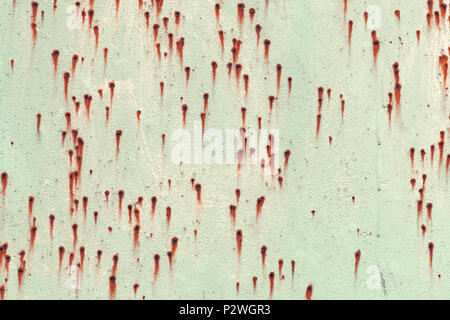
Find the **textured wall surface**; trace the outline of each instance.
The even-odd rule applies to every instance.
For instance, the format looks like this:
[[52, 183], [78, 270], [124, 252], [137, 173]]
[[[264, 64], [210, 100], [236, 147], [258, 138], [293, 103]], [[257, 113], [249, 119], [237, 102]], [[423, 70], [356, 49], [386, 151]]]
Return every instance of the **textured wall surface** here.
[[[6, 299], [414, 299], [450, 298], [450, 234], [448, 172], [449, 98], [447, 84], [450, 26], [448, 1], [404, 0], [190, 0], [126, 0], [40, 1], [0, 0], [0, 164], [2, 197], [0, 205], [0, 297]], [[228, 132], [236, 133], [233, 145], [227, 144]], [[179, 146], [182, 132], [187, 145]]]

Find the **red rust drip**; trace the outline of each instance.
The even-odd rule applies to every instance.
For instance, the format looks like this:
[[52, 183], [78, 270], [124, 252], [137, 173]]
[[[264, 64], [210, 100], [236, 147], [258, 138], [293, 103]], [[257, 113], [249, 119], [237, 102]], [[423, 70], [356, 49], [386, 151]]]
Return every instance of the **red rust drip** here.
[[58, 250], [59, 254], [59, 272], [61, 272], [63, 257], [64, 259], [65, 248], [62, 246], [60, 246]]
[[35, 23], [36, 21], [37, 14], [39, 3], [37, 1], [33, 1], [31, 2], [32, 12], [32, 22]]
[[377, 36], [376, 31], [372, 31], [372, 36], [373, 52], [374, 62], [374, 66], [376, 66], [377, 59], [380, 48], [380, 42]]
[[279, 95], [280, 87], [281, 76], [282, 70], [282, 66], [281, 64], [277, 64], [276, 68], [277, 76], [277, 96]]
[[220, 21], [220, 10], [221, 8], [220, 3], [216, 3], [215, 6], [215, 11], [216, 21], [218, 25]]
[[203, 99], [204, 103], [203, 108], [204, 112], [207, 112], [208, 108], [209, 95], [210, 94], [206, 93], [203, 95]]
[[119, 209], [119, 214], [122, 211], [122, 207], [124, 195], [125, 192], [123, 190], [119, 190], [118, 193], [119, 203], [118, 207]]
[[237, 13], [239, 26], [242, 28], [243, 23], [244, 19], [244, 14], [245, 4], [243, 3], [239, 3], [237, 6]]
[[156, 196], [152, 196], [151, 201], [151, 213], [153, 217], [154, 215], [157, 202], [157, 198]]
[[267, 63], [269, 60], [269, 50], [271, 42], [269, 39], [265, 39], [267, 40], [264, 40], [265, 53], [264, 54], [265, 62]]
[[306, 291], [305, 296], [307, 300], [311, 300], [313, 291], [313, 285], [311, 284], [310, 283], [307, 287]]
[[429, 255], [430, 269], [432, 266], [433, 261], [433, 257], [434, 243], [433, 242], [429, 242], [428, 247], [429, 251]]
[[64, 94], [66, 103], [67, 103], [68, 97], [68, 88], [70, 76], [70, 74], [69, 72], [65, 72], [63, 75], [64, 83]]
[[230, 215], [232, 220], [232, 224], [235, 225], [236, 215], [236, 206], [234, 205], [230, 205], [229, 207], [230, 211]]
[[353, 21], [351, 20], [349, 20], [348, 25], [348, 46], [351, 47], [352, 32], [353, 28]]
[[198, 182], [196, 185], [195, 183], [195, 189], [197, 193], [197, 200], [198, 204], [201, 204], [201, 186]]
[[432, 211], [433, 205], [432, 203], [428, 203], [426, 204], [427, 212], [427, 219], [432, 219]]
[[53, 64], [54, 70], [54, 76], [56, 75], [58, 68], [58, 62], [59, 54], [60, 54], [59, 50], [55, 50], [57, 49], [53, 50], [52, 55]]
[[320, 128], [321, 118], [321, 114], [318, 114], [316, 118], [316, 138], [320, 137], [319, 136]]
[[[110, 286], [109, 293], [110, 300], [114, 300], [115, 299], [116, 291], [116, 278], [113, 274], [109, 279]], [[120, 0], [115, 0], [118, 1]]]
[[275, 274], [274, 272], [270, 272], [269, 275], [269, 283], [270, 287], [269, 298], [272, 299], [274, 287], [274, 282]]
[[214, 61], [211, 62], [212, 71], [212, 75], [213, 85], [215, 85], [216, 79], [216, 77], [217, 63]]
[[219, 30], [218, 33], [219, 34], [220, 46], [222, 48], [222, 52], [223, 54], [224, 47], [224, 43], [223, 30]]
[[166, 224], [168, 228], [170, 226], [171, 214], [172, 210], [171, 212], [171, 207], [167, 206], [169, 207], [166, 207]]
[[240, 229], [236, 231], [236, 243], [238, 255], [238, 259], [240, 260], [241, 259], [242, 243], [242, 237], [243, 239], [242, 230]]
[[361, 251], [359, 250], [355, 252], [355, 266], [354, 271], [355, 277], [357, 276], [358, 266], [360, 261], [361, 255]]
[[265, 201], [265, 197], [263, 196], [262, 196], [257, 199], [256, 208], [256, 217], [258, 218], [261, 213], [263, 205]]
[[122, 130], [116, 130], [116, 155], [118, 155], [120, 150], [120, 141], [122, 134]]
[[255, 29], [257, 37], [257, 47], [259, 46], [260, 38], [262, 27], [260, 24], [257, 24], [255, 27]]
[[159, 254], [155, 254], [154, 257], [154, 280], [158, 279], [157, 278], [157, 276], [159, 272], [159, 264], [160, 258]]
[[50, 216], [49, 214], [50, 228], [50, 237], [53, 238], [53, 232], [54, 226], [55, 216], [51, 214]]
[[75, 249], [78, 238], [77, 235], [78, 226], [77, 224], [73, 224], [72, 226], [73, 236], [73, 245], [74, 249]]

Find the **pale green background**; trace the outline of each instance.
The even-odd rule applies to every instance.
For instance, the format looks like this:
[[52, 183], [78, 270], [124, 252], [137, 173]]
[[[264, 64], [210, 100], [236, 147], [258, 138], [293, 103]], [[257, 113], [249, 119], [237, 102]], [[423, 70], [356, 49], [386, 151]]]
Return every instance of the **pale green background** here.
[[[42, 23], [38, 17], [38, 37], [34, 51], [31, 46], [30, 1], [18, 0], [14, 14], [11, 0], [0, 0], [1, 47], [0, 120], [0, 171], [10, 174], [5, 204], [0, 210], [0, 243], [8, 242], [12, 258], [5, 299], [107, 299], [113, 254], [120, 253], [116, 298], [133, 299], [133, 283], [141, 284], [137, 297], [164, 299], [200, 299], [269, 298], [268, 271], [277, 272], [273, 299], [304, 299], [307, 284], [314, 284], [313, 299], [377, 299], [448, 298], [450, 294], [449, 270], [450, 248], [449, 192], [445, 173], [427, 165], [411, 175], [408, 150], [413, 146], [418, 151], [438, 142], [440, 129], [448, 131], [448, 98], [443, 97], [439, 75], [438, 55], [450, 44], [448, 22], [438, 35], [435, 27], [426, 33], [426, 0], [348, 1], [347, 19], [355, 20], [351, 51], [347, 44], [347, 25], [343, 19], [343, 0], [271, 0], [267, 11], [263, 1], [246, 1], [246, 18], [241, 35], [236, 24], [236, 1], [222, 1], [221, 26], [225, 32], [226, 48], [222, 58], [214, 15], [214, 1], [164, 1], [162, 16], [169, 15], [173, 32], [173, 10], [183, 12], [179, 36], [185, 36], [185, 64], [193, 69], [188, 89], [177, 58], [159, 64], [155, 57], [152, 30], [146, 36], [145, 19], [138, 12], [137, 1], [122, 1], [117, 23], [113, 0], [95, 1], [95, 23], [100, 26], [99, 50], [95, 53], [94, 36], [85, 26], [78, 30], [68, 30], [66, 9], [73, 1], [59, 1], [55, 15], [52, 11], [53, 0], [39, 1], [46, 18]], [[282, 192], [268, 177], [262, 185], [258, 166], [244, 169], [240, 181], [242, 194], [237, 213], [236, 227], [242, 229], [244, 236], [241, 263], [237, 262], [235, 232], [230, 223], [228, 206], [235, 202], [236, 166], [176, 165], [170, 161], [170, 133], [181, 127], [180, 96], [189, 106], [187, 128], [191, 130], [202, 109], [202, 93], [211, 93], [207, 127], [222, 130], [240, 127], [240, 107], [247, 106], [247, 126], [256, 128], [258, 115], [263, 117], [264, 127], [268, 128], [268, 95], [276, 94], [276, 63], [283, 64], [281, 92], [273, 111], [271, 127], [281, 129], [281, 150], [290, 149], [292, 153]], [[81, 209], [73, 220], [79, 222], [79, 244], [86, 246], [86, 258], [81, 289], [77, 291], [67, 289], [65, 272], [58, 278], [58, 245], [66, 246], [64, 268], [68, 263], [68, 254], [72, 245], [68, 195], [68, 171], [67, 148], [73, 146], [70, 138], [62, 150], [60, 133], [65, 127], [64, 112], [74, 110], [72, 102], [64, 103], [62, 72], [70, 70], [72, 54], [85, 56], [84, 66], [79, 62], [68, 93], [82, 101], [83, 93], [94, 95], [90, 126], [82, 113], [73, 123], [85, 141], [82, 186], [76, 197], [89, 196], [88, 217], [84, 222]], [[227, 81], [226, 65], [233, 36], [243, 40], [240, 58], [245, 73], [251, 74], [248, 102], [237, 94], [234, 79]], [[422, 171], [428, 175], [425, 201], [433, 202], [433, 223], [423, 240], [416, 223], [417, 192], [412, 193], [409, 180], [414, 175], [420, 185]], [[401, 119], [394, 115], [390, 134], [386, 109], [387, 93], [393, 89], [392, 63], [400, 64], [400, 79], [403, 86]], [[363, 13], [370, 4], [381, 7], [381, 27], [377, 30], [381, 45], [376, 71], [373, 64], [370, 30], [365, 30]], [[133, 233], [126, 221], [126, 205], [139, 197], [144, 196], [143, 225], [138, 252], [133, 252]], [[34, 215], [37, 219], [38, 233], [34, 253], [29, 257], [28, 196], [35, 195]], [[333, 89], [330, 104], [324, 102], [320, 138], [315, 138], [318, 86]], [[26, 249], [27, 270], [21, 294], [17, 289], [18, 251]], [[366, 269], [375, 264], [381, 271], [382, 289], [368, 289]], [[108, 81], [116, 81], [116, 94], [109, 126], [105, 125], [104, 107], [109, 104]], [[255, 52], [256, 36], [247, 16], [250, 6], [256, 9], [255, 23], [263, 24], [260, 48]], [[173, 271], [169, 273], [167, 255], [172, 235], [180, 239]], [[194, 191], [190, 187], [191, 176], [202, 184], [203, 208], [198, 214]], [[255, 202], [263, 194], [266, 198], [260, 223], [255, 226]], [[160, 276], [152, 286], [154, 253], [162, 254]], [[125, 189], [123, 220], [118, 222], [117, 190]], [[211, 89], [210, 61], [219, 62], [216, 90]], [[271, 39], [270, 64], [264, 66], [262, 39]], [[61, 50], [58, 73], [54, 81], [51, 53], [55, 49]], [[150, 224], [150, 196], [159, 196], [155, 223]], [[115, 134], [115, 130], [123, 129], [119, 159], [115, 162]], [[48, 236], [48, 214], [56, 215], [54, 242]], [[358, 276], [354, 279], [354, 252], [359, 249], [362, 253]], [[260, 246], [268, 246], [266, 271], [261, 270]], [[427, 242], [435, 242], [433, 269], [429, 267]], [[278, 280], [278, 258], [284, 258], [286, 280]], [[165, 226], [165, 206], [172, 206], [172, 221], [169, 231]], [[345, 120], [341, 123], [339, 93], [346, 99]], [[36, 137], [36, 115], [42, 112], [41, 139]], [[166, 81], [165, 101], [159, 102], [159, 81]], [[168, 135], [164, 161], [161, 155], [161, 133]], [[108, 67], [103, 73], [103, 47], [109, 47]], [[103, 249], [101, 268], [96, 268], [96, 250]], [[163, 28], [159, 29], [163, 52], [168, 48]], [[291, 282], [290, 262], [296, 260], [296, 278]], [[287, 91], [287, 76], [294, 77], [290, 100]], [[103, 191], [111, 190], [109, 209], [105, 205]], [[143, 110], [141, 130], [137, 127], [136, 112]], [[259, 276], [257, 292], [253, 295], [252, 276]], [[92, 211], [99, 210], [99, 225], [94, 225]], [[199, 216], [198, 241], [194, 240], [193, 231]], [[422, 40], [418, 47], [415, 32], [422, 29]], [[393, 12], [398, 8], [402, 12], [400, 25]], [[98, 88], [104, 88], [103, 102], [97, 95]], [[236, 280], [241, 282], [239, 297], [235, 288]], [[14, 73], [10, 68], [10, 58], [15, 60]], [[169, 177], [172, 181], [172, 190], [166, 188]], [[332, 146], [328, 145], [328, 135], [333, 137]]]

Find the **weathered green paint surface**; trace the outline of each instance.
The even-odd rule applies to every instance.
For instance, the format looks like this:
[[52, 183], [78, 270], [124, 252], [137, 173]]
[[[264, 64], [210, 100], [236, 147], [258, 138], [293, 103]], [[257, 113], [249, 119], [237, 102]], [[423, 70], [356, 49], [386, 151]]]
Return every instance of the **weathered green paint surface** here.
[[[439, 33], [433, 19], [427, 32], [426, 0], [349, 1], [345, 22], [343, 1], [270, 0], [267, 9], [263, 1], [247, 0], [242, 31], [238, 27], [236, 1], [223, 1], [219, 27], [215, 24], [214, 1], [165, 1], [159, 21], [151, 8], [149, 32], [146, 28], [144, 14], [151, 1], [139, 12], [137, 1], [121, 1], [117, 19], [114, 1], [95, 1], [94, 25], [100, 26], [99, 45], [95, 50], [95, 35], [88, 27], [88, 17], [80, 29], [69, 28], [72, 2], [60, 1], [54, 13], [52, 1], [39, 1], [36, 43], [32, 45], [30, 1], [18, 1], [14, 10], [11, 0], [0, 0], [0, 171], [9, 173], [6, 194], [0, 210], [0, 243], [8, 242], [8, 254], [12, 257], [7, 275], [4, 263], [0, 271], [0, 285], [6, 284], [5, 299], [108, 299], [113, 255], [119, 253], [116, 299], [134, 299], [133, 284], [139, 283], [137, 299], [265, 299], [269, 297], [269, 272], [275, 271], [273, 299], [304, 299], [307, 284], [313, 284], [313, 299], [399, 299], [448, 298], [450, 290], [449, 190], [445, 167], [449, 147], [444, 145], [443, 164], [439, 170], [439, 131], [449, 132], [449, 100], [443, 85], [438, 56], [449, 51], [449, 20], [442, 22]], [[188, 104], [186, 127], [193, 135], [195, 121], [200, 120], [205, 92], [210, 94], [206, 128], [224, 131], [241, 127], [241, 107], [247, 107], [246, 126], [256, 130], [261, 115], [263, 127], [280, 130], [280, 162], [284, 179], [281, 191], [276, 177], [262, 176], [259, 164], [243, 166], [238, 180], [237, 165], [182, 164], [171, 162], [172, 134], [182, 127], [181, 104]], [[72, 112], [72, 128], [77, 128], [85, 143], [80, 187], [74, 195], [80, 202], [78, 211], [71, 219], [68, 175], [71, 170], [66, 152], [74, 147], [70, 132], [61, 146], [61, 131], [66, 129], [65, 112]], [[243, 80], [237, 89], [234, 71], [228, 79], [226, 65], [231, 59], [232, 38], [242, 39], [239, 61], [250, 78], [248, 96], [245, 100]], [[393, 62], [400, 63], [401, 112], [393, 111], [390, 127], [387, 113], [388, 93], [394, 89]], [[152, 26], [158, 21], [162, 55], [168, 51], [167, 34], [160, 19], [169, 16], [169, 31], [175, 34], [173, 57], [157, 59]], [[138, 248], [133, 247], [133, 226], [128, 223], [127, 204], [135, 204], [138, 197], [144, 197]], [[72, 289], [68, 271], [69, 253], [75, 251], [74, 264], [80, 262], [79, 245], [87, 248], [79, 290]], [[316, 139], [317, 87], [332, 88], [330, 101], [324, 96], [320, 133]], [[73, 53], [85, 58], [70, 78], [68, 104], [64, 99], [63, 72], [70, 71]], [[185, 37], [184, 65], [192, 68], [188, 86], [175, 49], [178, 38]], [[32, 217], [36, 217], [37, 233], [34, 248], [31, 252], [28, 196], [35, 196]], [[268, 95], [276, 95], [276, 66], [282, 64], [281, 90], [269, 120]], [[376, 67], [373, 62], [371, 28], [376, 23], [381, 46]], [[427, 174], [423, 214], [417, 219], [418, 190], [422, 185], [422, 174]], [[17, 275], [20, 250], [26, 250], [26, 268], [20, 292]], [[180, 239], [171, 271], [166, 254], [173, 235]], [[236, 214], [236, 227], [231, 224], [228, 205], [237, 203], [234, 192], [238, 186], [242, 191]], [[373, 4], [381, 17], [366, 28], [363, 13]], [[202, 205], [199, 209], [190, 179], [202, 184]], [[93, 95], [89, 122], [84, 110], [83, 94]], [[60, 50], [58, 72], [53, 76], [52, 50]], [[218, 64], [216, 88], [212, 89], [211, 63], [214, 59]], [[266, 196], [260, 219], [256, 222], [256, 199]], [[237, 254], [236, 229], [243, 231], [241, 260]], [[155, 281], [153, 255], [161, 254], [160, 273]], [[264, 63], [264, 39], [271, 39], [269, 63]], [[118, 189], [125, 190], [122, 215], [118, 216]], [[73, 249], [72, 223], [79, 224], [77, 247]], [[348, 18], [354, 21], [351, 50], [348, 46]], [[66, 247], [62, 268], [59, 274], [58, 246]], [[261, 41], [257, 48], [254, 24], [262, 24]], [[49, 214], [56, 216], [53, 239], [49, 235]], [[225, 31], [225, 49], [222, 55], [217, 30]], [[283, 168], [283, 151], [292, 151], [286, 173]], [[152, 195], [159, 197], [153, 221], [150, 212]], [[267, 245], [266, 267], [262, 269], [260, 247]], [[181, 27], [175, 29], [173, 11], [181, 11]], [[112, 107], [108, 85], [109, 81], [117, 83]], [[117, 160], [115, 131], [123, 130]], [[76, 117], [71, 95], [81, 102], [80, 114]], [[432, 219], [427, 221], [425, 203], [433, 203]], [[81, 197], [88, 196], [87, 217], [83, 216]], [[428, 242], [434, 242], [433, 263], [430, 268]], [[430, 144], [437, 146], [433, 167], [430, 163]], [[257, 9], [253, 25], [248, 20], [248, 8]], [[411, 169], [409, 149], [415, 147], [415, 168]], [[361, 259], [355, 276], [355, 252], [361, 249]], [[278, 259], [284, 259], [283, 280], [278, 273]], [[39, 138], [36, 129], [36, 113], [42, 114]], [[173, 209], [169, 228], [166, 224], [166, 207]], [[345, 101], [344, 120], [341, 116], [340, 93]], [[423, 167], [419, 159], [422, 147], [427, 151]], [[102, 53], [105, 47], [109, 49], [106, 69]], [[165, 81], [164, 98], [160, 99], [160, 81]], [[96, 254], [100, 248], [104, 252], [99, 267]], [[105, 106], [111, 107], [110, 119], [105, 121]], [[292, 92], [288, 93], [287, 79], [293, 77]], [[104, 190], [111, 190], [109, 205], [105, 201]], [[290, 262], [295, 259], [295, 275], [292, 280]], [[417, 178], [415, 190], [411, 191], [410, 178]], [[252, 277], [258, 276], [257, 289], [253, 290]], [[136, 118], [137, 109], [142, 111], [140, 127]], [[166, 146], [161, 148], [161, 135], [166, 134]], [[93, 211], [99, 211], [98, 223], [94, 224]], [[423, 223], [428, 227], [424, 237], [419, 226]], [[400, 23], [393, 12], [398, 9], [401, 13]], [[89, 1], [81, 1], [81, 8], [88, 8]], [[418, 45], [416, 30], [421, 30], [421, 39]], [[103, 99], [96, 93], [103, 88]], [[241, 283], [238, 295], [235, 282]], [[42, 22], [40, 11], [46, 11]]]

